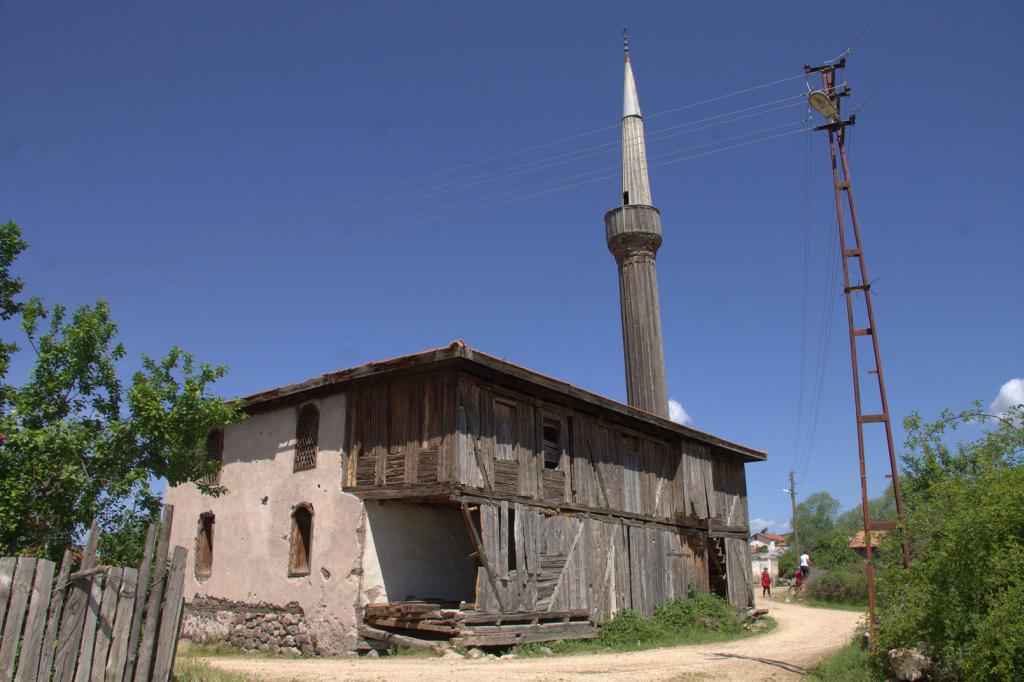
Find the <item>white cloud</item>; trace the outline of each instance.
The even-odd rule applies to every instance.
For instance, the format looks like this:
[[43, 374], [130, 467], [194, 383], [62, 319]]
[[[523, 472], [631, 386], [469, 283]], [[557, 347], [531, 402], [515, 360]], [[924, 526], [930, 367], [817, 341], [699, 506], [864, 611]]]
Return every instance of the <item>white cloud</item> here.
[[784, 522], [779, 524], [775, 531], [782, 533], [787, 533], [791, 532], [791, 530], [789, 522]]
[[1002, 416], [1010, 407], [1020, 404], [1024, 404], [1024, 378], [1015, 378], [1008, 381], [1002, 385], [996, 397], [989, 407], [991, 411]]
[[750, 520], [750, 529], [755, 532], [759, 532], [765, 528], [770, 528], [775, 525], [775, 521], [770, 519], [755, 518]]
[[669, 402], [669, 420], [685, 425], [692, 422], [692, 419], [683, 407], [678, 401], [670, 399]]

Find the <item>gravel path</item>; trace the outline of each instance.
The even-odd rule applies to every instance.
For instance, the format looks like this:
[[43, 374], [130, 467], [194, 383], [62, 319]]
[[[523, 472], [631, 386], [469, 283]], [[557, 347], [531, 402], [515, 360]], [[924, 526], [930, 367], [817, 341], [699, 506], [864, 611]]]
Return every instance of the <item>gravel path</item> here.
[[496, 660], [396, 658], [368, 659], [364, 658], [310, 659], [205, 658], [200, 660], [222, 669], [266, 680], [330, 681], [339, 680], [418, 682], [449, 680], [513, 682], [523, 680], [568, 681], [714, 679], [719, 680], [799, 680], [807, 668], [849, 642], [862, 615], [854, 612], [814, 608], [779, 602], [759, 602], [759, 607], [768, 608], [779, 627], [767, 634], [728, 642], [649, 650], [641, 652]]

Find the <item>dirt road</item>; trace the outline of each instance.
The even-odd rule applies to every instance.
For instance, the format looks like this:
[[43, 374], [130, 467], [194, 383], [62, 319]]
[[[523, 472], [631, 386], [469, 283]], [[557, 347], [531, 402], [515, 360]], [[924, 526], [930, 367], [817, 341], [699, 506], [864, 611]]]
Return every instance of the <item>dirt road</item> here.
[[297, 659], [209, 658], [203, 661], [222, 669], [253, 676], [263, 680], [299, 680], [303, 681], [372, 680], [404, 681], [463, 680], [475, 682], [536, 680], [555, 681], [582, 680], [594, 681], [707, 679], [718, 680], [798, 680], [807, 668], [850, 641], [861, 614], [846, 611], [819, 609], [778, 602], [765, 602], [758, 605], [767, 608], [779, 626], [771, 633], [730, 642], [659, 649], [628, 653], [497, 660], [394, 658]]

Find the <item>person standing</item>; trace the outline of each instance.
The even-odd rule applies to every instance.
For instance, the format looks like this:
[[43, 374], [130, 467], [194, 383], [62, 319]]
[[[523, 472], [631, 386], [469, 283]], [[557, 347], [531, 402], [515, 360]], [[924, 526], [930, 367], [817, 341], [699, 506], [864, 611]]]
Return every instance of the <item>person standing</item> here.
[[771, 578], [767, 568], [764, 568], [761, 575], [762, 593], [762, 597], [766, 596], [771, 600]]
[[806, 552], [800, 556], [799, 564], [800, 562], [800, 570], [804, 579], [808, 578], [810, 567], [811, 561], [809, 556]]
[[794, 591], [799, 592], [802, 586], [803, 582], [803, 572], [801, 569], [797, 569], [795, 572]]

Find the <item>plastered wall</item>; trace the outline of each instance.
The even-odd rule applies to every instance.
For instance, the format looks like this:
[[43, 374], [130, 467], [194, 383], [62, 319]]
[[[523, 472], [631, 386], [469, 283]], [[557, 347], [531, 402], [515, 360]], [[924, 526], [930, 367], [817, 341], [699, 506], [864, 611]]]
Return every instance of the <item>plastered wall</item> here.
[[388, 501], [367, 501], [366, 506], [365, 545], [363, 571], [363, 603], [431, 598], [456, 601], [475, 601], [476, 561], [469, 556], [474, 551], [461, 512], [454, 508], [411, 504]]
[[[317, 468], [293, 473], [296, 415], [303, 403], [251, 416], [245, 422], [225, 428], [221, 483], [229, 491], [218, 498], [202, 495], [192, 483], [168, 489], [164, 501], [175, 506], [171, 543], [189, 549], [185, 588], [186, 600], [213, 598], [243, 605], [278, 606], [298, 604], [321, 653], [330, 654], [354, 649], [362, 563], [363, 504], [357, 497], [341, 493], [341, 463], [346, 410], [344, 394], [311, 401], [320, 411]], [[314, 512], [309, 576], [288, 577], [288, 567], [292, 509], [299, 503], [311, 504]], [[194, 571], [197, 522], [205, 511], [215, 514], [213, 563], [210, 577], [199, 580]]]

